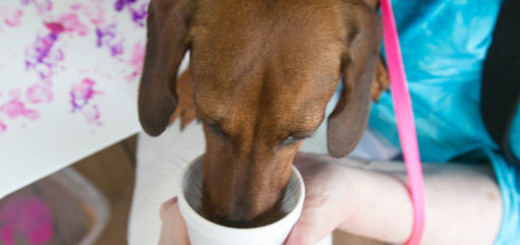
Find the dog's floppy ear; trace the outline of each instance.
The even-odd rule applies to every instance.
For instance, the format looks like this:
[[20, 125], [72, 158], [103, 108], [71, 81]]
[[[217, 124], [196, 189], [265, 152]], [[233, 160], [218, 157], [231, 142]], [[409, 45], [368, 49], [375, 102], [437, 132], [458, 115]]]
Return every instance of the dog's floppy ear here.
[[378, 15], [367, 8], [367, 11], [361, 12], [362, 17], [354, 20], [358, 28], [348, 28], [350, 32], [346, 38], [346, 51], [342, 58], [341, 69], [343, 76], [342, 80], [343, 86], [339, 100], [334, 110], [328, 119], [327, 132], [327, 142], [329, 154], [334, 157], [341, 157], [346, 155], [352, 151], [361, 138], [366, 128], [369, 114], [371, 95], [371, 86], [378, 58], [379, 48], [379, 44], [381, 37], [381, 26]]
[[146, 53], [142, 75], [139, 89], [138, 104], [139, 119], [145, 132], [152, 136], [156, 136], [162, 133], [168, 125], [170, 117], [174, 112], [177, 106], [178, 100], [176, 90], [176, 79], [177, 71], [184, 56], [189, 46], [188, 33], [190, 17], [192, 12], [192, 5], [183, 0], [152, 0], [149, 5], [147, 21], [147, 36]]

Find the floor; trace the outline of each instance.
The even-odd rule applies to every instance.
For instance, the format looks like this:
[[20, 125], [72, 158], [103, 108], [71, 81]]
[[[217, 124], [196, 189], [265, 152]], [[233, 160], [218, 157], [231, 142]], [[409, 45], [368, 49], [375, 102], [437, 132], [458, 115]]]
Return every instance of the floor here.
[[[132, 136], [97, 153], [72, 165], [72, 167], [76, 169], [94, 184], [105, 197], [109, 203], [111, 211], [111, 216], [107, 226], [96, 244], [101, 245], [109, 245], [126, 244], [126, 235], [128, 216], [131, 202], [135, 173], [134, 169], [135, 163], [136, 136]], [[382, 245], [382, 243], [355, 236], [342, 232], [337, 231], [334, 233], [335, 245], [341, 244], [364, 245]]]
[[135, 163], [135, 158], [136, 136], [133, 136], [125, 140], [111, 146], [93, 155], [74, 164], [73, 167], [81, 173], [94, 184], [109, 202], [111, 214], [107, 227], [99, 239], [96, 244], [103, 245], [109, 245], [126, 244], [126, 236], [127, 224], [133, 190], [135, 173], [134, 169]]

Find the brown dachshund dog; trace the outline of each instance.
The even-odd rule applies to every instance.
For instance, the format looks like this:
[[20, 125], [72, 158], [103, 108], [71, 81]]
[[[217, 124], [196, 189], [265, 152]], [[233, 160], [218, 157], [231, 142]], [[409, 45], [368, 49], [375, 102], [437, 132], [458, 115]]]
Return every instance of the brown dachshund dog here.
[[[217, 223], [238, 227], [250, 227], [269, 223], [279, 218], [281, 197], [290, 177], [292, 161], [303, 140], [312, 135], [324, 118], [327, 103], [334, 93], [342, 77], [343, 87], [339, 102], [328, 119], [327, 132], [328, 148], [331, 155], [337, 157], [345, 156], [356, 146], [366, 128], [371, 94], [374, 98], [389, 85], [383, 64], [378, 65], [381, 34], [381, 25], [376, 10], [377, 0], [222, 0], [216, 1], [194, 0], [152, 0], [149, 9], [146, 54], [139, 92], [139, 117], [144, 130], [153, 137], [161, 134], [169, 124], [172, 113], [181, 118], [183, 126], [196, 116], [202, 123], [206, 140], [206, 150], [204, 161], [202, 212], [205, 217]], [[177, 84], [176, 77], [181, 60], [190, 49], [190, 67]], [[193, 93], [186, 97], [178, 99], [177, 88], [181, 94]]]

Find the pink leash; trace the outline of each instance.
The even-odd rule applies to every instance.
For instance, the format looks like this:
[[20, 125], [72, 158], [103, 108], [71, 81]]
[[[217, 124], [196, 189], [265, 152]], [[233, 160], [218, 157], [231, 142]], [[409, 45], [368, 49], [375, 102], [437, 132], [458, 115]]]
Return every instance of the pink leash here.
[[400, 46], [392, 7], [391, 0], [382, 0], [380, 1], [384, 31], [384, 43], [385, 47], [387, 64], [390, 78], [390, 84], [392, 91], [392, 95], [397, 123], [398, 132], [400, 140], [407, 172], [411, 198], [413, 207], [413, 225], [411, 234], [406, 244], [411, 245], [420, 244], [425, 224], [425, 212], [424, 189], [423, 177], [413, 114], [410, 96], [406, 81], [407, 81], [401, 54]]

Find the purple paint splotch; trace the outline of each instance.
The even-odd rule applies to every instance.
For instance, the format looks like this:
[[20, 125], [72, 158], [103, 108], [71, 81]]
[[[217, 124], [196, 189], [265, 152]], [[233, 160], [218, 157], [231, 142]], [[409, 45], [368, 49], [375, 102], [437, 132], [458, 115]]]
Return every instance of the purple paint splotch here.
[[123, 41], [120, 41], [114, 44], [110, 45], [110, 54], [114, 57], [121, 55], [124, 53], [124, 45]]
[[62, 33], [78, 34], [80, 36], [85, 36], [88, 32], [87, 26], [80, 22], [80, 21], [76, 13], [69, 13], [61, 16], [57, 22], [45, 22], [44, 25], [49, 33], [43, 36], [38, 36], [33, 46], [26, 49], [26, 58], [25, 62], [27, 71], [32, 69], [36, 71], [42, 80], [49, 80], [58, 68], [58, 64], [64, 60], [65, 56], [62, 49], [56, 45]]
[[102, 125], [100, 118], [100, 113], [99, 109], [97, 105], [92, 103], [95, 96], [103, 94], [103, 92], [94, 89], [96, 82], [90, 78], [86, 78], [81, 81], [73, 84], [70, 92], [72, 109], [72, 113], [79, 111], [84, 115], [88, 122], [97, 125]]
[[131, 8], [131, 13], [132, 19], [134, 23], [141, 27], [145, 27], [146, 20], [148, 7], [148, 4], [141, 4], [139, 7], [135, 8]]
[[117, 0], [114, 6], [117, 12], [118, 11], [122, 11], [125, 6], [129, 6], [130, 5], [136, 3], [137, 0]]
[[[0, 210], [0, 243], [8, 245], [13, 245], [22, 242], [26, 244], [36, 245], [49, 243], [54, 236], [52, 212], [49, 206], [40, 198], [32, 194], [14, 194]], [[21, 237], [25, 241], [19, 241], [15, 240], [15, 237]]]
[[58, 63], [64, 60], [64, 54], [63, 50], [59, 48], [54, 48], [59, 36], [66, 28], [60, 23], [54, 22], [50, 22], [45, 24], [46, 29], [47, 28], [50, 33], [46, 35], [42, 36], [38, 36], [35, 42], [32, 47], [27, 48], [25, 53], [26, 55], [25, 65], [27, 70], [35, 70], [38, 74], [42, 80], [46, 80], [50, 78], [53, 74], [57, 67]]
[[103, 27], [96, 27], [96, 35], [97, 39], [96, 44], [97, 47], [107, 47], [109, 50], [112, 57], [117, 57], [123, 54], [125, 50], [124, 49], [124, 40], [118, 39], [118, 35], [116, 33], [116, 24], [112, 23], [107, 25]]
[[119, 12], [123, 11], [124, 9], [128, 9], [129, 12], [132, 20], [135, 24], [141, 27], [144, 27], [147, 14], [148, 2], [149, 1], [140, 1], [139, 4], [137, 0], [117, 0], [114, 6], [115, 10]]
[[104, 27], [97, 27], [96, 30], [96, 35], [97, 39], [96, 46], [98, 47], [102, 47], [105, 41], [106, 43], [108, 39], [109, 40], [114, 39], [116, 36], [115, 30], [116, 26], [114, 23], [107, 25]]

